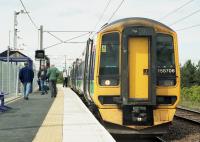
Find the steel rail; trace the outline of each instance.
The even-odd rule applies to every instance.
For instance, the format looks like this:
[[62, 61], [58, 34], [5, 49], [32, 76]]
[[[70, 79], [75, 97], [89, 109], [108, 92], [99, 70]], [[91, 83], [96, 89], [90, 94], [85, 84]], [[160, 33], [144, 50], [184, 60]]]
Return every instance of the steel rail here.
[[155, 141], [158, 142], [166, 142], [166, 141], [159, 137], [155, 137]]
[[[200, 125], [200, 112], [198, 111], [193, 110], [186, 108], [182, 107], [178, 106], [180, 107], [177, 107], [177, 111], [181, 111], [180, 112], [176, 112], [175, 117], [181, 119], [194, 123]], [[197, 119], [192, 119], [192, 117], [195, 118]], [[185, 115], [182, 115], [184, 114], [185, 112]], [[182, 114], [180, 114], [181, 112]]]

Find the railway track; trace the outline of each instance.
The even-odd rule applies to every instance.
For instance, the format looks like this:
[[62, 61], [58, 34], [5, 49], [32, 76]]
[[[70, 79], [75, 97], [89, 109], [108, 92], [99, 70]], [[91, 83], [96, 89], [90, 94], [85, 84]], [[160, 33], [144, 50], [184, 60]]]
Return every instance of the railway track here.
[[192, 123], [196, 123], [196, 124], [200, 125], [200, 112], [185, 108], [181, 107], [177, 107], [177, 110], [175, 116], [176, 117], [180, 119], [181, 119], [192, 122]]
[[166, 141], [159, 137], [156, 137], [154, 138], [155, 142], [166, 142]]
[[166, 141], [159, 137], [146, 137], [148, 138], [134, 137], [135, 138], [129, 137], [131, 138], [118, 138], [117, 137], [116, 142], [166, 142]]

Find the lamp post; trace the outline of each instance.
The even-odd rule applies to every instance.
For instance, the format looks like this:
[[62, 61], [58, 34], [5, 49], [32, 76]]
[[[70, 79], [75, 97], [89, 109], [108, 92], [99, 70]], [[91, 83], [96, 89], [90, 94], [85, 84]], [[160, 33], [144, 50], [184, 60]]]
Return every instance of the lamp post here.
[[[40, 50], [43, 50], [43, 25], [40, 25]], [[40, 58], [40, 65], [39, 70], [41, 70], [41, 66], [44, 65], [44, 64]]]
[[[14, 12], [14, 30], [13, 45], [13, 49], [16, 50], [17, 48], [17, 31], [18, 33], [17, 24], [18, 26], [17, 15], [19, 15], [21, 13], [22, 14], [27, 13], [23, 11], [25, 10], [20, 10], [19, 12], [15, 11]], [[16, 75], [17, 75], [16, 82], [16, 91], [15, 92], [17, 97], [18, 93], [18, 71], [20, 70], [17, 70]], [[8, 63], [8, 68], [9, 66], [9, 61]]]
[[14, 50], [18, 49], [17, 48], [17, 31], [18, 33], [17, 24], [18, 26], [17, 15], [19, 15], [21, 13], [22, 14], [27, 13], [23, 11], [25, 10], [22, 10], [18, 12], [14, 11], [14, 33], [13, 46]]
[[66, 69], [66, 54], [65, 56], [65, 71]]
[[7, 50], [7, 67], [8, 71], [7, 76], [8, 79], [7, 92], [10, 93], [10, 74], [9, 76], [10, 72], [10, 64], [9, 66], [10, 58], [9, 60], [10, 52], [10, 30], [9, 32], [9, 44]]

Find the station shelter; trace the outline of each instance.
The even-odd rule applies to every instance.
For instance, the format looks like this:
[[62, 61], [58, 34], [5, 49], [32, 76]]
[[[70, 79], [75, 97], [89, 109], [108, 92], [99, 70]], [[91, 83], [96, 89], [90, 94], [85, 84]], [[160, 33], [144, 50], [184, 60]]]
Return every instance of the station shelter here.
[[[33, 68], [33, 60], [29, 57], [18, 51], [11, 51], [13, 50], [9, 51], [9, 62], [18, 64], [19, 63], [24, 62], [28, 62], [29, 66], [29, 67]], [[7, 62], [8, 57], [7, 56], [8, 54], [8, 50], [5, 51], [1, 53], [0, 54], [0, 61]]]

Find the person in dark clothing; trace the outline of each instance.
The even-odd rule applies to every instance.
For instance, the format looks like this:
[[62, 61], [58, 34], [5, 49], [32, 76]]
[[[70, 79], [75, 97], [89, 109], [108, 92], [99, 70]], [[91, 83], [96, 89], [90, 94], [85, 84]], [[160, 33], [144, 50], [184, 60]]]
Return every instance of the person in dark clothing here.
[[24, 89], [24, 99], [28, 100], [28, 97], [31, 90], [31, 85], [33, 81], [34, 75], [34, 74], [33, 70], [29, 67], [27, 62], [24, 63], [25, 67], [21, 69], [20, 68], [19, 77], [19, 78], [23, 85]]
[[43, 66], [42, 64], [41, 69], [38, 73], [38, 77], [40, 80], [41, 91], [41, 95], [44, 95], [45, 93], [48, 94], [47, 89], [45, 85], [45, 82], [47, 78], [47, 71], [44, 65]]
[[[41, 88], [39, 76], [37, 82], [39, 89], [40, 92], [41, 90]], [[39, 72], [38, 71], [38, 73], [39, 73]]]
[[38, 71], [37, 76], [38, 79], [37, 82], [39, 89], [40, 92], [41, 90], [40, 77], [40, 71]]

